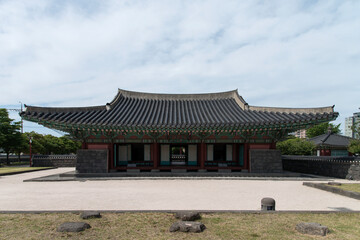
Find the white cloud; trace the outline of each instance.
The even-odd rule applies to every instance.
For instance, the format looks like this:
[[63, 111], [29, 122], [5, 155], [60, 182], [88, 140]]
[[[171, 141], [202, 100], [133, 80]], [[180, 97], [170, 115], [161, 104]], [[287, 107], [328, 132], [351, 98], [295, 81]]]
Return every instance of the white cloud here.
[[170, 92], [177, 93], [222, 91], [238, 88], [241, 95], [252, 105], [303, 107], [319, 106], [336, 104], [336, 110], [341, 113], [338, 122], [342, 122], [344, 117], [352, 114], [358, 107], [360, 64], [360, 1], [354, 1], [220, 1], [216, 0], [202, 1], [55, 1], [37, 0], [33, 1], [0, 1], [0, 8], [0, 100], [1, 106], [15, 104], [20, 100], [30, 105], [57, 106], [99, 105], [110, 101], [116, 93], [117, 88], [150, 92]]

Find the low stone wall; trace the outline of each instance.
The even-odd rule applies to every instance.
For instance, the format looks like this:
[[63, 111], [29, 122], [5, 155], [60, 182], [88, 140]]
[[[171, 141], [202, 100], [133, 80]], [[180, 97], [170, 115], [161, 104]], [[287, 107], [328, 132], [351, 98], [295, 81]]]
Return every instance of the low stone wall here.
[[[10, 164], [13, 163], [19, 162], [19, 159], [17, 155], [11, 155], [10, 154], [9, 159]], [[20, 162], [29, 162], [29, 155], [20, 155]], [[6, 164], [7, 160], [6, 155], [1, 155], [0, 158], [0, 164]]]
[[75, 167], [76, 165], [76, 155], [34, 155], [32, 158], [32, 166], [37, 167]]
[[269, 149], [250, 149], [250, 171], [254, 173], [279, 173], [283, 171], [281, 154], [279, 150]]
[[106, 149], [81, 149], [77, 151], [77, 160], [76, 167], [77, 173], [107, 173], [108, 171], [108, 150]]
[[360, 158], [350, 157], [344, 156], [346, 157], [316, 156], [287, 156], [282, 156], [283, 168], [284, 170], [288, 171], [304, 173], [317, 175], [348, 179], [360, 180]]

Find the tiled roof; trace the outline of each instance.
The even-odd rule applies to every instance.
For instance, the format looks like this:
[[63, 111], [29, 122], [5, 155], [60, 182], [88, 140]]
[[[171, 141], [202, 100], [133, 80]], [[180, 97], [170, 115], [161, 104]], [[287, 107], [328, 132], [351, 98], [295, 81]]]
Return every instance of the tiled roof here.
[[43, 123], [52, 123], [70, 125], [101, 126], [107, 126], [120, 128], [124, 127], [161, 128], [202, 128], [225, 127], [247, 128], [252, 126], [280, 126], [284, 124], [294, 124], [305, 125], [310, 122], [322, 122], [335, 119], [339, 114], [333, 111], [333, 107], [313, 108], [276, 108], [249, 106], [241, 96], [239, 96], [237, 90], [227, 92], [204, 94], [156, 94], [126, 91], [119, 89], [117, 94], [113, 101], [103, 106], [91, 107], [67, 108], [55, 108], [27, 106], [25, 111], [20, 114], [27, 120]]
[[313, 142], [316, 145], [339, 146], [337, 147], [343, 146], [341, 147], [346, 147], [349, 145], [350, 141], [353, 138], [348, 137], [333, 133], [326, 133], [309, 139], [309, 141]]

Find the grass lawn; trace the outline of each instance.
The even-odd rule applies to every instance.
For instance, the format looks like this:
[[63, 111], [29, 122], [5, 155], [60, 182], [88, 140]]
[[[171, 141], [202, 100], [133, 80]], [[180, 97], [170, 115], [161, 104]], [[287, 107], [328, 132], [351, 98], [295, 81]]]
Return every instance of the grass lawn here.
[[[41, 214], [0, 214], [0, 239], [118, 239], [232, 239], [313, 239], [360, 239], [360, 229], [359, 225], [360, 213], [335, 213], [323, 214], [301, 213], [280, 213], [276, 214], [258, 213], [224, 213], [202, 214], [202, 218], [200, 221], [206, 225], [207, 229], [201, 233], [179, 233], [181, 232], [170, 233], [169, 228], [173, 222], [177, 221], [171, 213], [103, 213], [101, 219], [94, 219], [84, 220], [80, 219], [78, 214], [68, 213], [45, 213]], [[295, 229], [296, 224], [303, 221], [306, 222], [316, 222], [329, 227], [330, 233], [325, 237], [299, 234]], [[56, 232], [56, 228], [61, 224], [68, 221], [83, 221], [89, 223], [92, 228], [79, 233], [62, 233]]]
[[49, 169], [49, 167], [1, 167], [0, 170], [0, 175], [3, 174], [13, 173], [20, 172], [29, 171], [40, 170]]
[[333, 185], [331, 186], [334, 187], [340, 188], [347, 191], [359, 192], [360, 194], [360, 185], [359, 183], [355, 183], [353, 184], [343, 184], [339, 186]]

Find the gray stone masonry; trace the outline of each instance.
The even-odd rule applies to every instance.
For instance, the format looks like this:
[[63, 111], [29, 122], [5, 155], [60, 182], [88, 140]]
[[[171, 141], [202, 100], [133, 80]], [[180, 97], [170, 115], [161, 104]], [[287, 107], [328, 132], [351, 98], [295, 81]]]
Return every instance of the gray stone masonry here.
[[280, 173], [283, 171], [281, 154], [279, 150], [269, 149], [251, 149], [250, 152], [250, 171], [254, 173]]
[[356, 180], [360, 180], [360, 165], [358, 165], [352, 164], [348, 170], [348, 174], [346, 175], [346, 179]]
[[351, 157], [331, 157], [303, 156], [283, 156], [282, 158], [283, 166], [284, 170], [288, 171], [304, 173], [325, 176], [354, 180], [360, 180], [360, 163], [359, 158]]
[[108, 150], [104, 149], [81, 149], [77, 151], [77, 162], [76, 167], [77, 173], [107, 173], [108, 171]]
[[37, 167], [75, 167], [76, 165], [76, 155], [34, 155], [32, 158], [32, 166]]

